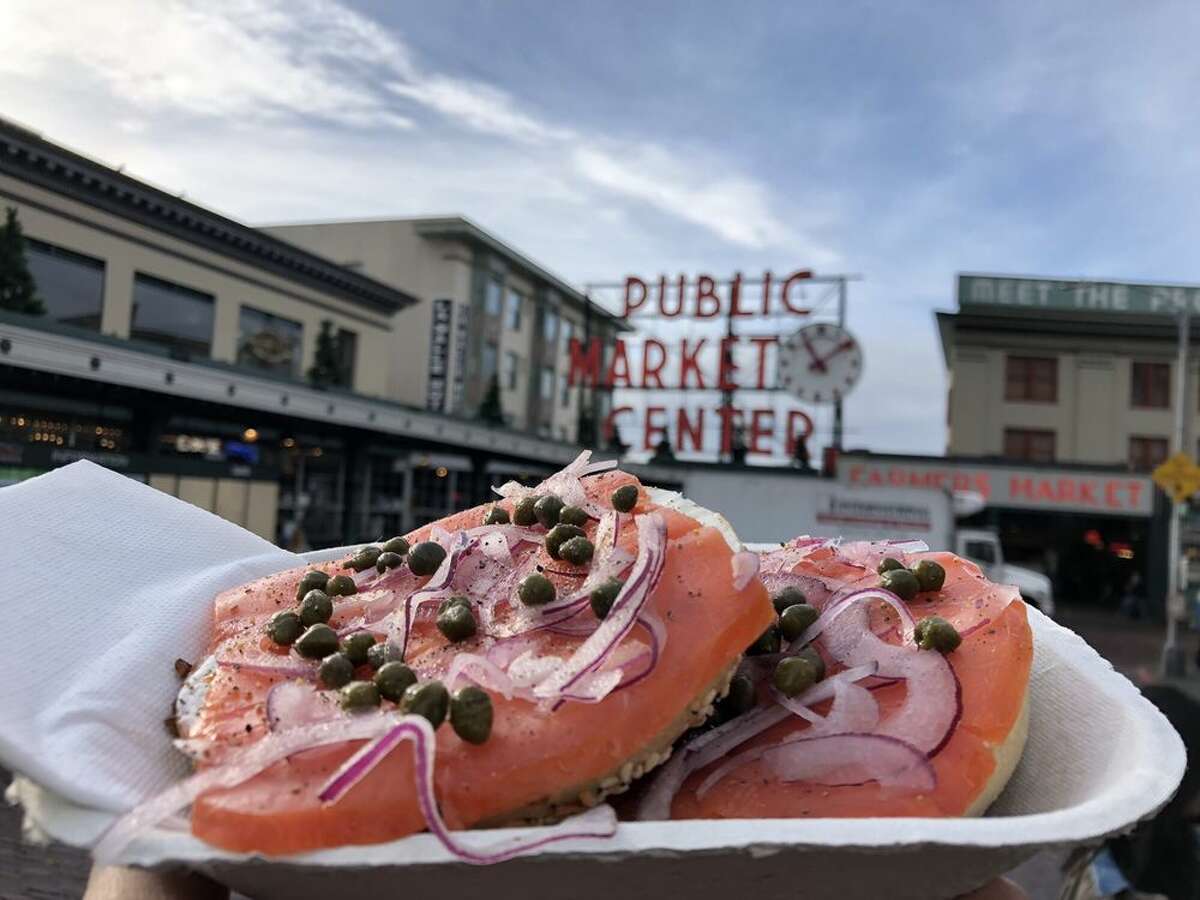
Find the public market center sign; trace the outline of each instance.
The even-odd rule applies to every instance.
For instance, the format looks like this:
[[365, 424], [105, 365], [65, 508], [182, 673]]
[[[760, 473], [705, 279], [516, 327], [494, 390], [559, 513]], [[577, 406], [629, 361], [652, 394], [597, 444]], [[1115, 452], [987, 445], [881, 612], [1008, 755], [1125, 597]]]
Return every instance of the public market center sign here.
[[969, 274], [958, 274], [957, 298], [960, 309], [978, 306], [1046, 309], [1088, 313], [1127, 313], [1172, 316], [1184, 311], [1200, 316], [1200, 286], [1081, 280], [1049, 279]]

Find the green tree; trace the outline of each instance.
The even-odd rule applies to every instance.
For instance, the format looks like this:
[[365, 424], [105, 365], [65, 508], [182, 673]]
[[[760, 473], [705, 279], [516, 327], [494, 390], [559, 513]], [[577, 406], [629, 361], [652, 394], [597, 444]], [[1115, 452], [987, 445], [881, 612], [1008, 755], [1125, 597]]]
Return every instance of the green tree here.
[[341, 357], [338, 339], [333, 333], [331, 320], [323, 320], [317, 339], [313, 363], [307, 374], [308, 379], [315, 387], [326, 387], [339, 384], [341, 380]]
[[0, 309], [33, 315], [43, 315], [46, 311], [43, 303], [36, 293], [36, 285], [27, 263], [23, 233], [15, 208], [9, 207], [6, 212], [5, 224], [0, 228]]
[[493, 375], [490, 380], [486, 391], [478, 410], [478, 417], [482, 422], [493, 425], [504, 425], [505, 423], [501, 402], [500, 390], [498, 376]]

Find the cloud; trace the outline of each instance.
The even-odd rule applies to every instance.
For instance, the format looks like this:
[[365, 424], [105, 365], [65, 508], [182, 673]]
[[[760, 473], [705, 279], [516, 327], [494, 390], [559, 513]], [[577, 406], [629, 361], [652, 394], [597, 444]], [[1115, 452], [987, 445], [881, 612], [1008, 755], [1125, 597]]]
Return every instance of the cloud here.
[[447, 126], [485, 138], [524, 146], [553, 145], [556, 153], [545, 158], [548, 181], [573, 181], [592, 194], [600, 187], [610, 207], [615, 200], [644, 204], [736, 246], [759, 248], [782, 245], [796, 238], [772, 210], [766, 186], [715, 158], [711, 170], [731, 173], [716, 180], [672, 162], [681, 155], [673, 148], [608, 140], [606, 149], [574, 127], [524, 108], [512, 95], [495, 85], [423, 68], [403, 39], [335, 0], [232, 0], [228, 2], [160, 1], [151, 16], [137, 0], [79, 4], [65, 0], [16, 0], [0, 6], [0, 75], [32, 89], [25, 96], [34, 118], [41, 119], [47, 85], [61, 96], [80, 93], [79, 85], [98, 86], [109, 115], [127, 140], [145, 132], [146, 117], [168, 118], [182, 127], [197, 122], [232, 124], [241, 129], [267, 126], [291, 129], [310, 141], [319, 121], [349, 130], [392, 133], [432, 130], [429, 113]]

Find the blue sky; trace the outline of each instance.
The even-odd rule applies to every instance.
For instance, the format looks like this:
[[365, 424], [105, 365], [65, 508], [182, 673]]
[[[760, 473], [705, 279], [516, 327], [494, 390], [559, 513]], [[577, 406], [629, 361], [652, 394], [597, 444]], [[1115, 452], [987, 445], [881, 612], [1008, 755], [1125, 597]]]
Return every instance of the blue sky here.
[[11, 0], [0, 8], [0, 114], [246, 222], [462, 212], [577, 284], [635, 273], [787, 271], [800, 265], [865, 275], [851, 290], [850, 324], [865, 347], [865, 377], [847, 406], [847, 444], [885, 451], [940, 452], [944, 445], [945, 376], [931, 311], [952, 305], [953, 274], [961, 270], [1200, 282], [1200, 153], [1196, 105], [1200, 58], [1194, 50], [1200, 7], [1185, 3], [843, 3], [346, 2], [185, 2], [83, 4]]

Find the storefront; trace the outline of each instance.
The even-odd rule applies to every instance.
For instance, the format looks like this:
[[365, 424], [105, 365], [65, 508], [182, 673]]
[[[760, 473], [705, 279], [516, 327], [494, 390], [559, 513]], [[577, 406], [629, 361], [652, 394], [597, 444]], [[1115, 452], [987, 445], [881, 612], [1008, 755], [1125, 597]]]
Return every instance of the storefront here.
[[840, 483], [864, 487], [920, 487], [973, 492], [983, 497], [984, 509], [958, 522], [960, 527], [989, 527], [998, 531], [1007, 561], [1046, 573], [1054, 583], [1055, 595], [1063, 604], [1117, 607], [1135, 575], [1136, 591], [1154, 606], [1162, 601], [1166, 564], [1167, 508], [1148, 476], [1121, 468], [1072, 465], [1046, 465], [988, 461], [975, 458], [914, 456], [852, 452], [841, 455], [836, 466]]

